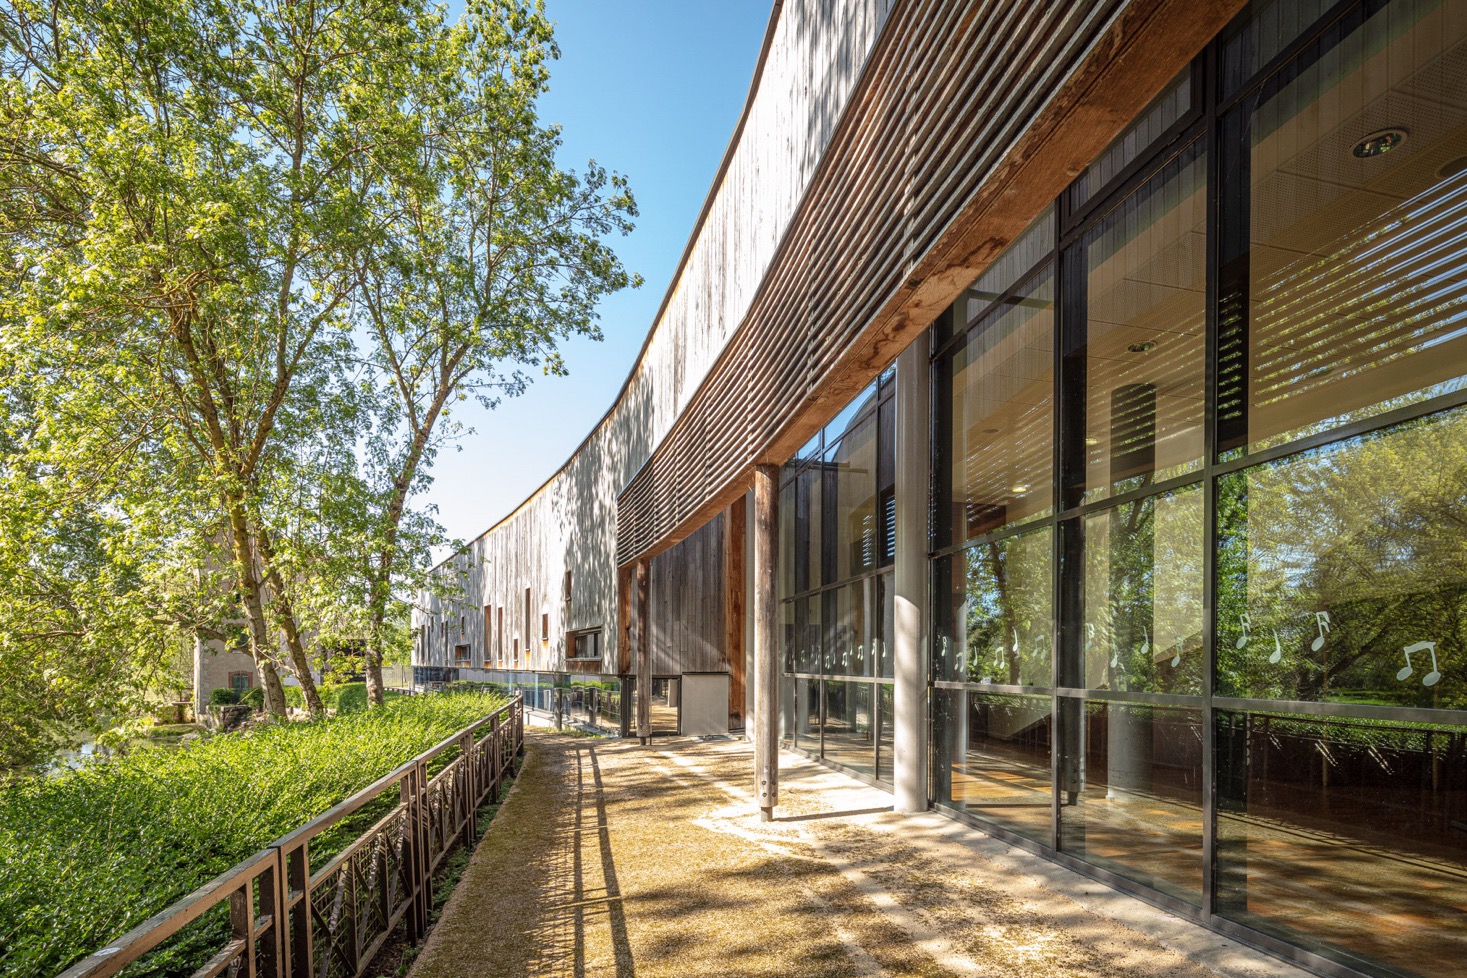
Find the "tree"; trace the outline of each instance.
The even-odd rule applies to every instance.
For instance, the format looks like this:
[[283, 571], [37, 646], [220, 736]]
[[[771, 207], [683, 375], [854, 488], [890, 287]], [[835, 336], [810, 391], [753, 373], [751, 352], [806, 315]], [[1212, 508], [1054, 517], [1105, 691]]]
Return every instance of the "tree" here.
[[531, 366], [553, 375], [566, 371], [557, 344], [573, 334], [600, 338], [595, 305], [606, 294], [641, 282], [628, 273], [604, 239], [631, 231], [636, 206], [623, 178], [591, 163], [581, 176], [558, 167], [559, 129], [539, 122], [535, 99], [548, 88], [548, 61], [558, 55], [550, 25], [538, 5], [516, 0], [486, 0], [469, 4], [463, 19], [446, 34], [440, 74], [426, 87], [434, 96], [424, 101], [426, 129], [421, 182], [392, 187], [395, 219], [380, 239], [360, 253], [357, 269], [374, 365], [383, 381], [384, 396], [366, 458], [375, 486], [366, 573], [367, 683], [372, 702], [382, 702], [381, 668], [394, 595], [406, 568], [423, 567], [434, 527], [411, 512], [411, 498], [425, 486], [432, 458], [443, 442], [460, 431], [449, 418], [454, 405], [471, 397], [491, 407], [499, 396], [523, 391]]

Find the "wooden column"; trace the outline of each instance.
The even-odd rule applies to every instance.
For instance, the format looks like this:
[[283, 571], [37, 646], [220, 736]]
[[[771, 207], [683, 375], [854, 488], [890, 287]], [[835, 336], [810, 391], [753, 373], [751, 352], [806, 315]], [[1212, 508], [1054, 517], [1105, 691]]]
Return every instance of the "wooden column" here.
[[641, 745], [646, 746], [650, 740], [652, 678], [651, 673], [649, 605], [649, 566], [644, 559], [636, 564], [634, 587], [635, 654], [637, 666], [636, 702], [637, 706], [637, 732]]
[[777, 642], [778, 596], [777, 592], [778, 468], [772, 465], [756, 465], [754, 478], [755, 500], [754, 595], [754, 667], [755, 701], [753, 722], [756, 772], [756, 790], [762, 821], [771, 821], [778, 796], [778, 653]]
[[744, 497], [739, 497], [727, 510], [724, 527], [725, 533], [723, 545], [724, 563], [724, 648], [730, 673], [729, 694], [730, 723], [735, 717], [745, 722], [746, 670], [744, 640], [745, 618], [745, 556], [746, 510]]

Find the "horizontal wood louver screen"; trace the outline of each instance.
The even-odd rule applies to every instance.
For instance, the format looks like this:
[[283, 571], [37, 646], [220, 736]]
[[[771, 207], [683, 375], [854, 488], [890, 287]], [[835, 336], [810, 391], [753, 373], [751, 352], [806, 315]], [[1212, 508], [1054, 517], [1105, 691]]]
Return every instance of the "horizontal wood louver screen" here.
[[[954, 220], [999, 169], [1011, 163], [1015, 145], [1058, 98], [1087, 57], [1112, 57], [1126, 17], [1146, 18], [1167, 5], [1165, 0], [1075, 3], [1068, 0], [913, 0], [895, 5], [834, 136], [744, 319], [701, 386], [652, 456], [618, 496], [617, 562], [624, 564], [675, 541], [740, 487], [751, 467], [771, 446], [808, 412], [817, 428], [886, 364], [872, 361], [861, 377], [848, 377], [837, 390], [825, 381], [899, 289], [907, 286], [919, 261], [940, 245]], [[1221, 24], [1232, 10], [1224, 0], [1198, 15]], [[1179, 67], [1195, 52], [1167, 53]]]

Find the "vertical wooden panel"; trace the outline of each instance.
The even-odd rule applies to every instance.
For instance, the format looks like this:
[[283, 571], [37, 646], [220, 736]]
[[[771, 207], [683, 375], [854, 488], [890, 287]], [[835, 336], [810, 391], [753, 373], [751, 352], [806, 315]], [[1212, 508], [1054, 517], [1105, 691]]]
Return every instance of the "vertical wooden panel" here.
[[725, 516], [724, 559], [724, 648], [730, 674], [729, 693], [730, 726], [735, 729], [743, 723], [745, 696], [745, 661], [744, 638], [745, 616], [745, 559], [746, 513], [745, 500], [741, 495], [729, 508]]

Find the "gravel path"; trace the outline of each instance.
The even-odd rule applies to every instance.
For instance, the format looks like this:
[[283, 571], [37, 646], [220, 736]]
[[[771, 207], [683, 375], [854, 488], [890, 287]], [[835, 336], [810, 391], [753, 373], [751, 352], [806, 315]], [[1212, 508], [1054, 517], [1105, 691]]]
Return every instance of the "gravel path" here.
[[1124, 976], [1141, 978], [1295, 978], [1303, 973], [931, 813], [912, 817], [891, 814], [889, 796], [788, 753], [782, 756], [781, 802], [775, 823], [759, 823], [750, 790], [753, 757], [746, 743], [670, 741], [645, 749], [632, 742], [535, 733], [530, 734], [527, 764], [411, 971], [410, 978], [490, 978], [494, 976], [824, 976], [895, 975], [1047, 978], [1051, 976]]

